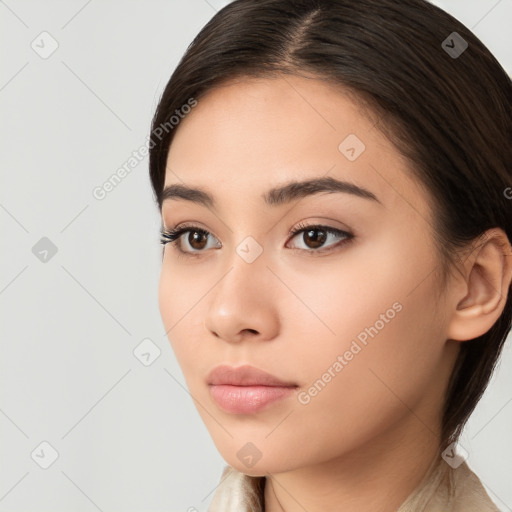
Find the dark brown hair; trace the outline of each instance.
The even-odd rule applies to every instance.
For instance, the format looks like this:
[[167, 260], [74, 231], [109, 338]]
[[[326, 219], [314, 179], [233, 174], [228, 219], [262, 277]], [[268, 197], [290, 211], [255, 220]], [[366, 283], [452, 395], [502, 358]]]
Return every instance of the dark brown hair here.
[[[512, 241], [512, 200], [506, 197], [505, 190], [512, 185], [512, 84], [510, 78], [492, 54], [472, 32], [449, 14], [423, 0], [235, 0], [217, 13], [204, 27], [189, 46], [166, 86], [153, 119], [150, 152], [150, 176], [157, 204], [160, 210], [167, 157], [176, 127], [169, 125], [169, 118], [192, 98], [198, 99], [214, 87], [237, 77], [274, 77], [285, 74], [308, 75], [339, 85], [341, 92], [350, 94], [378, 120], [376, 125], [411, 163], [411, 171], [430, 194], [435, 217], [434, 236], [440, 259], [443, 281], [460, 264], [459, 249], [474, 249], [488, 229], [498, 226]], [[506, 289], [508, 296], [503, 313], [488, 332], [477, 338], [463, 343], [450, 380], [443, 410], [441, 448], [456, 440], [487, 386], [511, 326], [512, 318], [512, 296]], [[450, 54], [449, 48], [464, 49], [463, 40], [469, 45], [460, 55]]]

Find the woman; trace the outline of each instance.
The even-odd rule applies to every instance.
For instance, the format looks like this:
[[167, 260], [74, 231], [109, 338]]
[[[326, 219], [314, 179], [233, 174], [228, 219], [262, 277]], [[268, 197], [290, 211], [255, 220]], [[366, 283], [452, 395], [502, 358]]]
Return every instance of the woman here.
[[168, 82], [153, 119], [150, 155], [150, 176], [162, 222], [163, 257], [159, 293], [160, 310], [167, 334], [200, 414], [227, 466], [210, 505], [210, 512], [243, 511], [489, 511], [498, 510], [466, 462], [463, 447], [457, 445], [460, 433], [487, 385], [511, 326], [512, 152], [512, 83], [500, 65], [474, 34], [447, 13], [422, 0], [236, 0], [217, 13], [193, 41]]

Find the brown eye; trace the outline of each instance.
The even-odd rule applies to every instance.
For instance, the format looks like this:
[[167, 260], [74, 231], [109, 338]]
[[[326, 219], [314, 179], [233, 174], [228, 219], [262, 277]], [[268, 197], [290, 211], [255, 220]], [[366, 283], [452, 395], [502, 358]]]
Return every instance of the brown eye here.
[[[313, 253], [320, 253], [327, 252], [335, 248], [348, 242], [354, 238], [352, 234], [338, 229], [326, 226], [318, 225], [306, 226], [308, 225], [301, 225], [290, 231], [291, 238], [297, 238], [305, 247], [299, 247], [302, 251]], [[326, 246], [325, 245], [327, 241], [332, 240], [336, 241], [336, 239], [342, 239], [337, 243], [331, 243]]]
[[[326, 253], [336, 248], [349, 242], [354, 239], [354, 235], [348, 232], [327, 226], [317, 225], [307, 226], [301, 225], [295, 229], [290, 230], [289, 235], [302, 241], [304, 248], [298, 248], [307, 253], [318, 254]], [[213, 243], [210, 248], [221, 248], [220, 242], [209, 232], [196, 226], [181, 226], [168, 231], [164, 230], [161, 234], [162, 236], [161, 243], [165, 245], [168, 243], [180, 254], [195, 257], [207, 252], [209, 237]], [[325, 245], [327, 241], [341, 239], [339, 242]], [[298, 236], [300, 233], [302, 237]]]
[[189, 231], [188, 242], [193, 249], [198, 250], [203, 250], [207, 243], [207, 234], [203, 232], [199, 231]]
[[220, 242], [213, 242], [217, 239], [209, 232], [196, 226], [183, 226], [175, 228], [171, 230], [163, 230], [161, 233], [162, 237], [161, 242], [163, 244], [169, 244], [180, 253], [186, 254], [192, 256], [200, 255], [203, 253], [207, 252], [209, 239], [212, 243], [213, 241], [212, 248], [220, 248]]
[[[318, 228], [309, 229], [303, 233], [303, 239], [308, 247], [312, 248], [316, 248], [320, 247], [326, 242], [327, 236], [325, 231]], [[319, 236], [318, 233], [322, 233]]]

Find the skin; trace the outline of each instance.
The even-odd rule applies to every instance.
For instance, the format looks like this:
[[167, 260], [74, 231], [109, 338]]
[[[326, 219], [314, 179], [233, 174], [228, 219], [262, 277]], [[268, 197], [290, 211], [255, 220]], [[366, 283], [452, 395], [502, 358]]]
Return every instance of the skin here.
[[[237, 470], [256, 476], [266, 475], [265, 504], [267, 512], [287, 511], [362, 510], [395, 511], [418, 484], [439, 451], [442, 401], [461, 342], [487, 332], [502, 312], [512, 273], [509, 257], [503, 259], [503, 231], [491, 230], [481, 248], [470, 253], [459, 273], [455, 272], [445, 293], [440, 293], [439, 259], [434, 247], [429, 196], [411, 175], [408, 163], [352, 100], [338, 88], [320, 80], [287, 75], [276, 79], [243, 79], [209, 91], [179, 125], [168, 155], [165, 185], [180, 183], [205, 188], [215, 196], [217, 210], [182, 200], [164, 201], [161, 218], [166, 229], [188, 221], [210, 232], [208, 246], [190, 245], [190, 232], [181, 236], [182, 250], [203, 252], [197, 257], [178, 256], [177, 246], [165, 245], [159, 289], [160, 312], [173, 349], [199, 413], [223, 459]], [[212, 368], [222, 363], [238, 366], [247, 363], [298, 385], [297, 392], [255, 414], [237, 415], [222, 411], [211, 397], [205, 379]], [[278, 207], [265, 205], [260, 196], [270, 188], [297, 179], [327, 176], [352, 182], [373, 192], [381, 203], [343, 193], [315, 194]], [[395, 302], [403, 306], [308, 404], [299, 403], [297, 395], [308, 390], [366, 328], [372, 326]], [[313, 253], [336, 245], [343, 237], [329, 237], [318, 250], [302, 232], [290, 238], [288, 231], [302, 222], [333, 227], [353, 233], [355, 239], [324, 254]], [[367, 148], [355, 161], [349, 161], [337, 147], [350, 134], [356, 134]], [[249, 235], [264, 249], [250, 265], [237, 254], [236, 247]], [[255, 466], [247, 467], [236, 454], [249, 441], [263, 454]]]

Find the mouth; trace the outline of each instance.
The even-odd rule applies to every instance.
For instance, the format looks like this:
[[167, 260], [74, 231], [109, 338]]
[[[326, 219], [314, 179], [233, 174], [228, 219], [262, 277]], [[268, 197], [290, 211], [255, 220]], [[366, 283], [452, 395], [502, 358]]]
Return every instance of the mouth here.
[[267, 408], [271, 405], [287, 397], [295, 391], [295, 387], [261, 386], [244, 386], [222, 385], [210, 385], [210, 394], [220, 408], [227, 412], [234, 414], [252, 414], [258, 412]]
[[221, 365], [214, 368], [208, 375], [207, 380], [207, 385], [223, 385], [246, 386], [262, 386], [285, 387], [293, 387], [298, 385], [293, 382], [283, 380], [269, 373], [249, 365], [234, 367], [227, 365]]
[[280, 379], [273, 375], [251, 366], [246, 365], [236, 368], [226, 365], [222, 365], [213, 369], [208, 376], [207, 381], [212, 398], [223, 411], [235, 414], [252, 414], [267, 408], [271, 405], [291, 395], [299, 386], [295, 383]]

